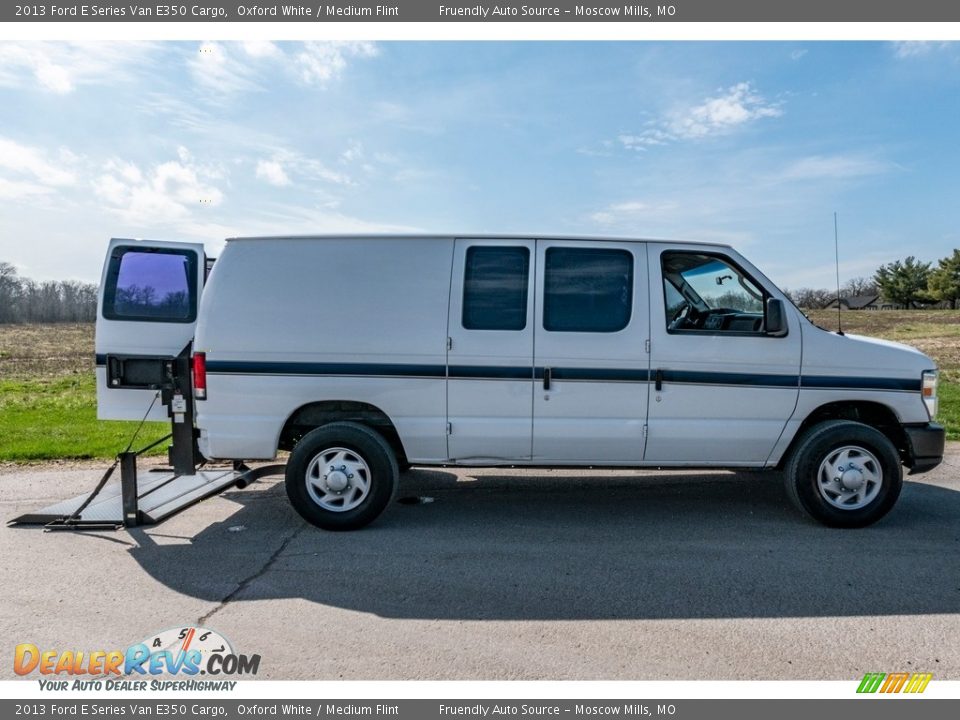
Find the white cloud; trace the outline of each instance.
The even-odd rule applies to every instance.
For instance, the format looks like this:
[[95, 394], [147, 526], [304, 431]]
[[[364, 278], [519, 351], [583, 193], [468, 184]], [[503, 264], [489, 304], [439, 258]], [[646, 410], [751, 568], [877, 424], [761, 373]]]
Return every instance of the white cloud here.
[[331, 184], [343, 186], [351, 186], [356, 184], [351, 176], [347, 173], [333, 170], [320, 160], [281, 147], [275, 149], [272, 154], [272, 159], [268, 161], [264, 160], [258, 161], [257, 176], [275, 184], [286, 184], [274, 182], [270, 178], [279, 179], [284, 176], [288, 182], [292, 182], [291, 176], [295, 177], [300, 176], [309, 180], [320, 180]]
[[371, 42], [304, 42], [297, 50], [285, 51], [281, 46], [271, 42], [256, 40], [240, 43], [231, 43], [207, 41], [200, 44], [195, 55], [188, 62], [188, 68], [196, 84], [207, 93], [206, 99], [217, 101], [236, 93], [263, 90], [275, 81], [277, 74], [286, 71], [304, 84], [324, 86], [340, 77], [346, 69], [351, 59], [375, 57], [378, 53], [377, 46]]
[[68, 94], [83, 85], [104, 84], [115, 84], [128, 78], [128, 71], [146, 60], [153, 46], [147, 43], [115, 42], [85, 42], [79, 43], [57, 42], [0, 42], [0, 86], [20, 88], [33, 87], [56, 94]]
[[325, 207], [305, 207], [298, 205], [280, 204], [271, 209], [270, 214], [252, 223], [246, 231], [269, 235], [295, 234], [346, 233], [408, 233], [422, 231], [422, 228], [411, 226], [373, 221], [353, 216]]
[[699, 140], [714, 136], [726, 134], [756, 120], [781, 116], [783, 112], [778, 104], [769, 102], [748, 82], [742, 82], [725, 89], [717, 96], [707, 98], [695, 105], [678, 108], [659, 119], [649, 122], [644, 129], [636, 133], [623, 133], [617, 138], [621, 145], [628, 149], [642, 151], [652, 146], [662, 145], [683, 140]]
[[790, 52], [790, 59], [794, 61], [798, 61], [808, 54], [808, 49], [798, 49]]
[[242, 49], [250, 56], [256, 58], [275, 57], [282, 54], [277, 45], [269, 41], [255, 39], [242, 42]]
[[279, 161], [272, 161], [260, 160], [257, 165], [256, 172], [256, 176], [275, 186], [286, 186], [290, 184], [290, 180]]
[[347, 149], [341, 153], [341, 162], [346, 163], [364, 159], [365, 154], [363, 144], [354, 140], [349, 141]]
[[665, 201], [651, 202], [634, 200], [610, 204], [605, 208], [590, 215], [590, 219], [595, 223], [606, 226], [614, 225], [629, 222], [633, 223], [641, 221], [648, 222], [655, 219], [660, 220], [672, 216], [680, 207], [676, 201]]
[[186, 148], [179, 148], [178, 160], [160, 163], [145, 171], [132, 163], [116, 160], [107, 162], [101, 175], [93, 181], [94, 192], [107, 204], [109, 209], [130, 224], [140, 226], [172, 225], [176, 227], [185, 227], [195, 223], [194, 213], [199, 207], [219, 205], [223, 200], [223, 193], [211, 182], [221, 176], [220, 170], [195, 163]]
[[188, 68], [194, 80], [205, 92], [209, 93], [208, 97], [216, 99], [235, 93], [256, 90], [260, 88], [254, 77], [254, 68], [236, 57], [235, 46], [209, 41], [200, 44], [195, 55], [188, 62]]
[[376, 56], [379, 52], [377, 46], [370, 42], [306, 42], [296, 57], [299, 79], [306, 84], [316, 84], [322, 86], [339, 77], [347, 66], [347, 60], [351, 57], [367, 58]]
[[20, 191], [29, 194], [37, 194], [36, 188], [46, 188], [45, 192], [50, 192], [53, 188], [71, 185], [77, 183], [77, 176], [71, 167], [76, 161], [69, 158], [73, 155], [64, 155], [62, 150], [55, 159], [48, 159], [48, 153], [42, 149], [21, 144], [9, 139], [0, 137], [0, 168], [8, 174], [6, 186], [8, 192], [13, 192], [11, 183], [29, 183], [22, 186]]
[[757, 119], [781, 116], [782, 112], [778, 106], [769, 103], [753, 89], [750, 83], [742, 82], [729, 88], [721, 95], [707, 99], [697, 106], [674, 114], [667, 124], [669, 132], [680, 138], [700, 138], [725, 132], [731, 129]]
[[949, 47], [949, 43], [944, 42], [922, 41], [898, 41], [892, 43], [893, 52], [896, 58], [901, 59], [913, 58], [929, 54], [935, 50], [941, 50]]
[[818, 155], [803, 158], [790, 164], [774, 179], [787, 181], [798, 180], [846, 179], [881, 174], [890, 170], [893, 165], [867, 157], [838, 155], [832, 156], [822, 156]]
[[29, 181], [13, 181], [0, 176], [0, 199], [9, 200], [20, 200], [47, 195], [52, 191], [50, 187]]
[[649, 146], [664, 145], [676, 139], [676, 137], [658, 127], [651, 126], [637, 134], [621, 134], [618, 138], [619, 142], [626, 148], [639, 151], [644, 150]]

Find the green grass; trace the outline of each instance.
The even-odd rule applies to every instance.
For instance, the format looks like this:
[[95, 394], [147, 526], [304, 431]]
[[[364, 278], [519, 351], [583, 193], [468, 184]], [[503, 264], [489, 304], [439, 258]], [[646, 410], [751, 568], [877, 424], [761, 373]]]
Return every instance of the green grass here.
[[939, 389], [939, 410], [937, 420], [946, 427], [948, 440], [960, 440], [960, 384], [945, 382], [941, 382]]
[[[118, 421], [101, 421], [96, 419], [95, 382], [92, 372], [49, 378], [29, 379], [15, 378], [0, 381], [0, 460], [17, 462], [59, 459], [109, 458], [125, 449], [138, 423]], [[169, 431], [166, 423], [145, 423], [133, 448], [138, 449], [163, 436]], [[163, 454], [167, 445], [163, 443], [148, 454]]]

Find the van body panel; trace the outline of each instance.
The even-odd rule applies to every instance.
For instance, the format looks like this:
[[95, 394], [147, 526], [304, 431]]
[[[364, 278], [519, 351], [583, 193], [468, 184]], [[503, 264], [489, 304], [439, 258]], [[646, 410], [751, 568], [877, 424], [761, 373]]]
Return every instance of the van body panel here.
[[195, 332], [199, 296], [204, 282], [204, 251], [203, 244], [114, 238], [110, 241], [102, 273], [95, 331], [97, 410], [99, 419], [124, 420], [167, 420], [167, 411], [160, 402], [154, 402], [157, 390], [118, 386], [108, 380], [107, 356], [150, 362], [158, 358], [174, 358], [190, 344]]
[[283, 425], [297, 409], [310, 403], [343, 400], [368, 403], [380, 409], [392, 419], [411, 458], [427, 463], [446, 460], [446, 314], [453, 240], [369, 238], [230, 240], [214, 268], [202, 299], [194, 349], [207, 353], [207, 399], [197, 403], [197, 425], [201, 429], [200, 448], [207, 458], [274, 457]]
[[[534, 273], [535, 269], [535, 240], [522, 238], [460, 238], [456, 242], [450, 274], [448, 324], [447, 331], [450, 341], [446, 357], [450, 369], [447, 384], [447, 412], [450, 432], [447, 438], [447, 455], [451, 461], [464, 464], [527, 461], [531, 458], [532, 436], [533, 354], [535, 315]], [[522, 308], [509, 308], [497, 304], [497, 294], [516, 291], [517, 302]], [[487, 277], [476, 277], [468, 291], [467, 260], [478, 272], [487, 272]], [[508, 317], [495, 317], [496, 311], [514, 313]], [[504, 285], [501, 289], [486, 286], [494, 283]], [[526, 262], [526, 272], [518, 264]]]
[[333, 375], [239, 373], [218, 371], [208, 373], [208, 401], [197, 402], [203, 412], [199, 447], [204, 456], [211, 458], [271, 459], [275, 457], [281, 432], [288, 418], [300, 407], [315, 402], [352, 400], [365, 402], [379, 409], [391, 419], [401, 438], [410, 462], [434, 463], [446, 461], [445, 416], [436, 409], [444, 407], [445, 393], [443, 379], [377, 376], [356, 377]]
[[[793, 312], [787, 312], [788, 332], [784, 337], [772, 337], [761, 333], [735, 334], [670, 331], [661, 259], [665, 252], [702, 253], [702, 246], [677, 243], [648, 243], [650, 275], [651, 372], [662, 372], [662, 390], [653, 392], [649, 406], [647, 448], [645, 459], [648, 463], [741, 466], [762, 465], [770, 455], [794, 410], [798, 399], [802, 344], [799, 321]], [[743, 269], [770, 296], [784, 299], [781, 293], [741, 256], [728, 248], [711, 252]]]
[[[632, 273], [628, 290], [624, 288], [622, 302], [629, 303], [629, 317], [624, 328], [607, 332], [548, 329], [545, 320], [550, 307], [538, 307], [535, 323], [534, 362], [536, 376], [533, 400], [533, 462], [620, 463], [638, 465], [643, 462], [649, 379], [649, 356], [645, 348], [649, 335], [649, 310], [647, 260], [644, 244], [617, 242], [589, 242], [570, 240], [539, 240], [537, 244], [536, 295], [538, 303], [545, 299], [545, 286], [552, 281], [558, 291], [575, 283], [564, 277], [550, 279], [549, 252], [569, 250], [574, 261], [580, 256], [589, 262], [591, 253], [598, 254], [596, 269], [602, 270], [605, 256], [616, 262], [628, 258]], [[589, 302], [591, 288], [584, 286], [573, 302]]]

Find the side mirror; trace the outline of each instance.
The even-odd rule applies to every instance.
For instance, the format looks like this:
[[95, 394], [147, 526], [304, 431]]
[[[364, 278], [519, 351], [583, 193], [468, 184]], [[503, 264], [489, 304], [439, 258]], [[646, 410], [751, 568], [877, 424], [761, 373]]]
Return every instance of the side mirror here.
[[786, 315], [783, 301], [777, 298], [770, 298], [766, 301], [765, 324], [765, 331], [768, 336], [781, 337], [787, 335], [788, 329]]

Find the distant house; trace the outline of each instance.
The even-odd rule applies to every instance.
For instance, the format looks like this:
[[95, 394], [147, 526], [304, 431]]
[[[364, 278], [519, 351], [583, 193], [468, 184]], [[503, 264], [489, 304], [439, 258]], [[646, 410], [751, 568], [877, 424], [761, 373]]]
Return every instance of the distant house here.
[[867, 310], [894, 309], [896, 306], [890, 303], [884, 303], [879, 294], [869, 294], [867, 295], [851, 296], [832, 300], [826, 307], [829, 308], [838, 308], [838, 303], [844, 308], [850, 310]]

